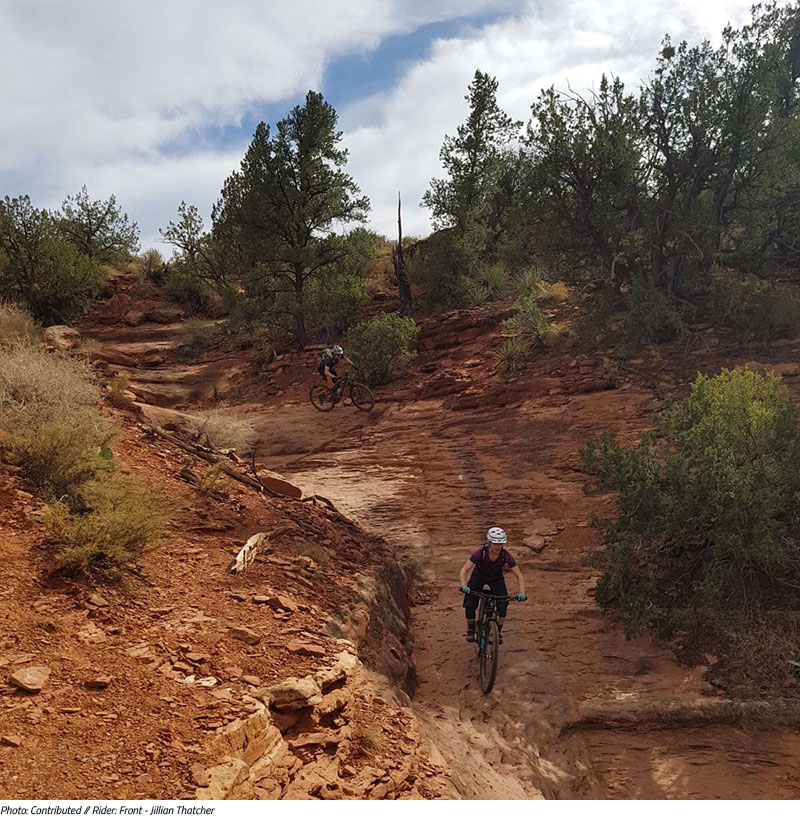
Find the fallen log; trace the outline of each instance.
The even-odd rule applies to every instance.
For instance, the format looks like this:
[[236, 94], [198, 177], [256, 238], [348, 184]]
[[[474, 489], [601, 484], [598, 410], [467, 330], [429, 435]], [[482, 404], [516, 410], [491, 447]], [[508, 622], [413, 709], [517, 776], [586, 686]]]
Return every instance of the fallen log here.
[[260, 492], [268, 493], [275, 496], [297, 499], [302, 498], [302, 492], [296, 486], [274, 474], [262, 477], [251, 477], [237, 470], [228, 462], [213, 451], [198, 445], [189, 443], [155, 425], [143, 425], [143, 429], [185, 451], [211, 464], [219, 466], [230, 477]]
[[572, 731], [593, 730], [638, 731], [709, 726], [714, 725], [778, 727], [800, 728], [800, 701], [787, 699], [738, 701], [727, 698], [696, 698], [685, 700], [673, 700], [650, 698], [632, 697], [616, 701], [602, 700], [585, 702], [578, 707], [576, 718], [564, 725], [561, 731], [562, 735]]

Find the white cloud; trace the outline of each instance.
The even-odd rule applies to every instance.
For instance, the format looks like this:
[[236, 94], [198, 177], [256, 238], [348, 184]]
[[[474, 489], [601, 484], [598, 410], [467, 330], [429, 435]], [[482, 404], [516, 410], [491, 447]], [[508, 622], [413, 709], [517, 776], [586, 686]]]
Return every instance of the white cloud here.
[[750, 0], [730, 0], [701, 4], [688, 0], [652, 0], [646, 4], [625, 0], [550, 0], [530, 3], [525, 11], [487, 27], [470, 37], [436, 41], [426, 59], [412, 68], [389, 95], [358, 104], [370, 108], [370, 120], [378, 124], [354, 129], [346, 135], [351, 154], [350, 170], [372, 200], [374, 228], [391, 236], [396, 232], [396, 190], [403, 189], [405, 233], [424, 234], [431, 230], [427, 212], [418, 205], [431, 178], [443, 175], [437, 156], [445, 133], [452, 134], [467, 115], [466, 90], [476, 68], [498, 77], [500, 105], [511, 115], [526, 122], [530, 115], [530, 106], [542, 89], [551, 85], [583, 91], [597, 85], [603, 72], [619, 76], [632, 89], [651, 71], [663, 36], [668, 32], [674, 41], [718, 40], [727, 21], [739, 25], [749, 19]]
[[[227, 0], [122, 1], [94, 0], [0, 0], [0, 111], [0, 194], [29, 192], [37, 204], [53, 207], [86, 182], [93, 198], [113, 194], [142, 229], [144, 244], [149, 245], [183, 198], [207, 211], [246, 146], [212, 152], [198, 140], [203, 129], [238, 125], [242, 118], [264, 106], [321, 87], [326, 66], [338, 55], [373, 49], [388, 35], [408, 32], [423, 24], [476, 14], [503, 15], [501, 21], [450, 39], [440, 40], [382, 96], [357, 102], [342, 113], [351, 160], [348, 169], [373, 201], [373, 226], [391, 235], [395, 229], [397, 189], [403, 190], [407, 233], [428, 232], [427, 214], [417, 206], [430, 178], [439, 174], [438, 153], [444, 133], [452, 133], [467, 113], [463, 97], [476, 66], [499, 77], [501, 104], [519, 119], [527, 119], [530, 103], [545, 85], [586, 87], [608, 70], [634, 82], [647, 73], [663, 33], [692, 40], [717, 35], [728, 18], [737, 24], [747, 18], [749, 0], [720, 0], [716, 2], [603, 0], [443, 0], [296, 0]], [[181, 154], [174, 144], [190, 146]]]

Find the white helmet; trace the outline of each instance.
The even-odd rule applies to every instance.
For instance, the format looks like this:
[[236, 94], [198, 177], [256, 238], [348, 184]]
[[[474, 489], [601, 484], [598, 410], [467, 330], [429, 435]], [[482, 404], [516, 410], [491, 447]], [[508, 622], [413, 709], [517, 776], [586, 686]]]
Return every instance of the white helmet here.
[[507, 537], [505, 531], [499, 527], [492, 527], [488, 530], [486, 538], [490, 543], [507, 544]]
[[331, 350], [332, 354], [337, 355], [343, 355], [343, 350], [341, 346], [337, 345], [336, 345]]

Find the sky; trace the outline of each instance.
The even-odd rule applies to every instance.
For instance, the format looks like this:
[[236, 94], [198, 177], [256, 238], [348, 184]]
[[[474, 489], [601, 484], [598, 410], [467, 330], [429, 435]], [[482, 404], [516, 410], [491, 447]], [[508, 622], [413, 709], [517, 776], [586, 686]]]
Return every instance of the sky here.
[[237, 168], [259, 121], [275, 123], [303, 100], [308, 89], [319, 90], [337, 111], [349, 157], [347, 170], [371, 201], [370, 227], [390, 237], [396, 235], [397, 193], [402, 192], [405, 235], [424, 235], [430, 232], [429, 213], [419, 204], [431, 178], [443, 175], [438, 156], [444, 135], [454, 133], [467, 116], [466, 90], [477, 68], [499, 79], [499, 105], [515, 118], [527, 122], [531, 105], [543, 87], [584, 91], [596, 86], [604, 72], [618, 76], [632, 89], [648, 78], [665, 33], [675, 41], [718, 41], [726, 22], [737, 26], [749, 20], [750, 0], [377, 0], [147, 0], [0, 0], [0, 197], [27, 193], [37, 207], [58, 208], [65, 197], [86, 185], [92, 200], [113, 196], [140, 228], [142, 248], [155, 247], [169, 255], [157, 232], [175, 218], [181, 200], [197, 205], [206, 220], [227, 176]]

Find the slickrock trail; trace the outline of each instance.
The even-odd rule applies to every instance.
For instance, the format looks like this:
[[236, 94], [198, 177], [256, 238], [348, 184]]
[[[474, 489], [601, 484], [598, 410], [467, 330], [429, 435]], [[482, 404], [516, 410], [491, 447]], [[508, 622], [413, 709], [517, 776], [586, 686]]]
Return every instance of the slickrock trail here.
[[[509, 312], [494, 306], [423, 320], [417, 360], [406, 378], [378, 392], [376, 408], [367, 416], [343, 404], [327, 415], [316, 412], [307, 400], [315, 352], [279, 356], [266, 367], [249, 367], [237, 351], [212, 352], [190, 365], [158, 361], [158, 347], [171, 348], [181, 339], [177, 324], [142, 335], [118, 327], [95, 334], [112, 354], [129, 356], [116, 364], [138, 399], [187, 410], [221, 397], [232, 414], [249, 420], [259, 436], [258, 461], [295, 481], [306, 493], [325, 496], [363, 528], [382, 537], [417, 578], [412, 590], [413, 654], [418, 683], [412, 704], [434, 763], [450, 774], [444, 792], [466, 798], [800, 798], [800, 708], [797, 701], [731, 701], [703, 680], [704, 668], [679, 667], [670, 646], [649, 638], [626, 641], [620, 627], [596, 605], [593, 592], [599, 575], [588, 559], [600, 544], [591, 517], [613, 513], [611, 499], [585, 496], [579, 452], [588, 435], [611, 429], [627, 444], [652, 426], [652, 415], [666, 395], [675, 394], [700, 369], [713, 373], [754, 357], [736, 338], [696, 332], [686, 343], [655, 349], [615, 370], [609, 351], [547, 353], [517, 381], [502, 385], [487, 366], [492, 346], [499, 344], [498, 323]], [[475, 647], [466, 643], [458, 571], [492, 524], [504, 527], [527, 582], [528, 602], [511, 606], [495, 689], [486, 697], [479, 691]], [[763, 355], [797, 390], [797, 341], [787, 340]], [[567, 305], [558, 308], [562, 319], [581, 307]], [[160, 408], [144, 407], [145, 417]]]
[[[414, 702], [418, 717], [451, 775], [454, 789], [465, 798], [612, 797], [663, 798], [784, 798], [800, 796], [800, 738], [791, 729], [739, 728], [708, 717], [707, 701], [718, 701], [702, 678], [702, 669], [679, 668], [668, 646], [644, 638], [629, 643], [592, 600], [597, 573], [585, 564], [585, 553], [598, 542], [589, 518], [608, 509], [608, 501], [584, 496], [577, 454], [587, 435], [606, 429], [620, 430], [626, 440], [650, 425], [655, 396], [637, 387], [569, 396], [556, 389], [502, 408], [446, 411], [439, 400], [378, 404], [369, 418], [345, 406], [324, 417], [294, 393], [295, 400], [265, 412], [253, 404], [245, 410], [261, 436], [261, 457], [310, 491], [326, 495], [364, 527], [385, 537], [420, 573], [413, 611], [415, 658], [419, 682]], [[480, 693], [474, 647], [466, 643], [457, 571], [490, 524], [504, 526], [527, 581], [529, 602], [511, 605], [496, 687], [488, 697]], [[621, 729], [613, 717], [621, 708], [628, 716]], [[641, 703], [642, 727], [635, 724]]]

